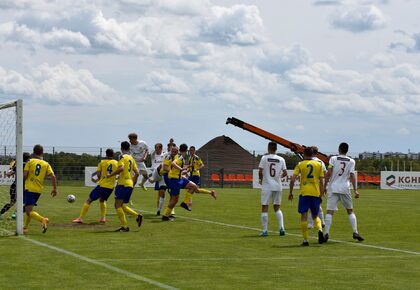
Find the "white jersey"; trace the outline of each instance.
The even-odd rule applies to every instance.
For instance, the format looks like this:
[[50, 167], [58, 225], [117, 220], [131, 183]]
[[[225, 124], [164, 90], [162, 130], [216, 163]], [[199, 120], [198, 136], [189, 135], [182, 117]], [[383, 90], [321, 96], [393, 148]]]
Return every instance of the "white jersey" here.
[[268, 154], [263, 156], [260, 162], [259, 166], [263, 171], [262, 190], [277, 191], [282, 191], [281, 175], [286, 168], [286, 164], [284, 158], [281, 157], [275, 154]]
[[314, 157], [311, 159], [321, 162], [323, 172], [325, 173], [325, 171], [327, 171], [325, 164], [322, 160], [317, 157]]
[[350, 194], [350, 174], [355, 172], [355, 160], [347, 156], [343, 155], [337, 155], [339, 156], [334, 156], [330, 158], [329, 164], [329, 168], [332, 168], [332, 171], [328, 185], [328, 192], [337, 193]]
[[146, 152], [148, 152], [148, 147], [146, 143], [146, 142], [139, 140], [137, 144], [136, 145], [130, 144], [130, 152], [131, 156], [135, 159], [136, 163], [138, 164], [145, 161], [140, 161], [143, 159], [144, 159]]
[[163, 160], [164, 160], [165, 153], [163, 152], [160, 154], [159, 155], [154, 152], [151, 157], [152, 170], [157, 168], [161, 165], [163, 164]]

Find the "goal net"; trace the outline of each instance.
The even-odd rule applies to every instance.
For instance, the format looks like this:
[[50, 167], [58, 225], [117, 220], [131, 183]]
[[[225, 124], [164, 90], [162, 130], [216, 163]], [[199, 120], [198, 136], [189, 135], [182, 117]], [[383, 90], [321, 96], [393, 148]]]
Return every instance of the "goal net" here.
[[0, 236], [5, 236], [19, 234], [23, 234], [23, 170], [22, 159], [23, 155], [22, 148], [22, 100], [0, 104]]

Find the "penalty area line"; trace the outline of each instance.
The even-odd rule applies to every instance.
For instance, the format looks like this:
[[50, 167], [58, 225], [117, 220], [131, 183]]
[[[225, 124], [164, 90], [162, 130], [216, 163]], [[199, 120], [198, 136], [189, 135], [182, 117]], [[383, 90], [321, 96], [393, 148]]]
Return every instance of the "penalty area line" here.
[[144, 282], [157, 287], [164, 289], [173, 290], [179, 289], [169, 285], [167, 285], [159, 282], [142, 276], [122, 269], [116, 267], [100, 261], [80, 255], [70, 251], [45, 243], [23, 236], [18, 236], [22, 239], [32, 243], [49, 249], [75, 258], [91, 264], [105, 268], [112, 271], [126, 276], [133, 279]]

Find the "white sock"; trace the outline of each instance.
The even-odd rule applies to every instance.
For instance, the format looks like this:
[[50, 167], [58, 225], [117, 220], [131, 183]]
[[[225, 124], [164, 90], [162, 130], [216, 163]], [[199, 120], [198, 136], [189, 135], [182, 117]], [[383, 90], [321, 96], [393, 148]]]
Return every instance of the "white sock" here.
[[261, 219], [262, 223], [263, 231], [267, 231], [268, 227], [268, 213], [266, 212], [262, 212], [261, 215]]
[[309, 227], [313, 227], [313, 222], [312, 215], [308, 213], [308, 220], [307, 218], [308, 225]]
[[279, 208], [279, 210], [275, 212], [280, 228], [280, 229], [284, 229], [283, 215], [281, 210]]
[[327, 213], [325, 217], [325, 228], [324, 230], [325, 234], [329, 234], [330, 228], [332, 224], [332, 215]]
[[349, 220], [353, 230], [353, 233], [358, 233], [357, 226], [357, 221], [356, 217], [354, 213], [352, 213], [348, 216], [349, 218]]
[[164, 203], [165, 198], [163, 197], [159, 197], [159, 201], [158, 210], [161, 211]]
[[320, 207], [319, 211], [318, 216], [320, 219], [322, 224], [325, 224], [325, 222], [322, 208]]

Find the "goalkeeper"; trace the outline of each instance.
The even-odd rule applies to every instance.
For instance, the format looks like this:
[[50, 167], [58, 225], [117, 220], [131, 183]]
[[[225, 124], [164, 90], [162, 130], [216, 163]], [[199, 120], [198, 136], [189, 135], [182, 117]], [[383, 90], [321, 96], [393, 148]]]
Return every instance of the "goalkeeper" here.
[[[17, 199], [16, 190], [16, 177], [15, 179], [11, 185], [10, 188], [9, 192], [10, 196], [10, 202], [5, 204], [2, 208], [0, 212], [0, 219], [2, 219], [3, 215], [15, 204]], [[7, 177], [10, 177], [15, 176], [16, 170], [16, 162], [14, 159], [10, 164], [10, 168], [8, 172], [6, 173]], [[23, 152], [23, 167], [27, 161], [30, 157], [29, 153], [25, 152], [24, 154]], [[12, 218], [16, 217], [15, 213], [13, 213]]]

